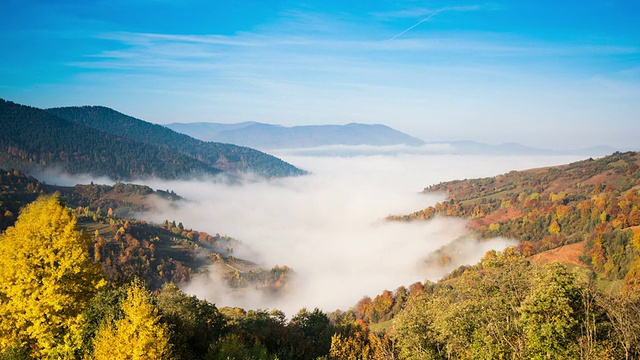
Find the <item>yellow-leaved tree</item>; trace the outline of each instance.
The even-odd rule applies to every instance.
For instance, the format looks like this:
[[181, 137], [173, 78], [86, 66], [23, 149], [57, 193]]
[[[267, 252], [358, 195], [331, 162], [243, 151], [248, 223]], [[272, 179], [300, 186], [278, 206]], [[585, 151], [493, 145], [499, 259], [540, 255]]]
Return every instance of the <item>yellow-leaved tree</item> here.
[[42, 197], [23, 208], [14, 226], [9, 228], [0, 237], [0, 354], [18, 349], [36, 358], [73, 358], [80, 345], [83, 320], [80, 314], [95, 291], [106, 284], [96, 264], [92, 263], [88, 248], [91, 238], [78, 231], [76, 218], [69, 208], [64, 206], [57, 196]]
[[99, 360], [123, 359], [140, 360], [170, 359], [169, 331], [167, 325], [160, 322], [159, 310], [153, 305], [150, 294], [139, 281], [135, 281], [127, 288], [127, 296], [122, 305], [123, 318], [116, 321], [106, 322], [98, 331], [93, 342], [94, 359]]

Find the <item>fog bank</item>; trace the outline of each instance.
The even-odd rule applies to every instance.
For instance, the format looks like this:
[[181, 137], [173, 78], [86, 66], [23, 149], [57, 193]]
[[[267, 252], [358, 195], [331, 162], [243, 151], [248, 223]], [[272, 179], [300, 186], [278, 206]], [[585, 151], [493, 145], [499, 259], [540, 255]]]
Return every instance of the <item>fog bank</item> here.
[[[489, 249], [501, 249], [514, 243], [507, 239], [496, 239], [479, 243], [471, 238], [459, 240], [466, 232], [464, 219], [440, 218], [428, 222], [392, 223], [381, 221], [390, 214], [407, 214], [424, 208], [444, 199], [442, 194], [418, 194], [424, 187], [447, 180], [493, 176], [513, 170], [568, 163], [582, 158], [574, 156], [547, 156], [543, 157], [415, 155], [336, 157], [286, 156], [282, 159], [312, 172], [309, 176], [261, 181], [248, 181], [238, 186], [208, 181], [151, 181], [146, 183], [154, 188], [171, 189], [188, 200], [175, 209], [140, 215], [148, 220], [160, 222], [170, 218], [182, 222], [185, 227], [215, 233], [225, 234], [240, 240], [254, 250], [251, 254], [235, 253], [238, 258], [245, 256], [267, 268], [277, 265], [291, 266], [297, 275], [285, 297], [274, 299], [249, 291], [230, 296], [228, 290], [215, 276], [204, 276], [187, 285], [185, 290], [223, 306], [242, 306], [246, 308], [278, 308], [290, 314], [303, 307], [319, 307], [327, 311], [347, 309], [365, 295], [374, 296], [386, 289], [393, 290], [400, 286], [427, 279], [436, 280], [461, 264], [475, 263]], [[459, 239], [456, 253], [448, 267], [426, 266], [424, 260], [432, 252]]]

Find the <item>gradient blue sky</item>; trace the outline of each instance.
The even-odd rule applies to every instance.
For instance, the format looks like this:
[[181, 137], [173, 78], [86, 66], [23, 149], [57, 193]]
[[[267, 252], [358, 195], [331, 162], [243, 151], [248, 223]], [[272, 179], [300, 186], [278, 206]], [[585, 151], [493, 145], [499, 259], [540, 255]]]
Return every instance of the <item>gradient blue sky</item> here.
[[103, 105], [155, 123], [207, 121], [220, 122], [260, 121], [286, 125], [364, 123], [383, 123], [428, 141], [470, 139], [491, 143], [515, 142], [542, 147], [572, 148], [603, 144], [640, 151], [640, 1], [333, 1], [295, 2], [291, 1], [83, 0], [4, 0], [0, 1], [0, 98], [34, 106]]

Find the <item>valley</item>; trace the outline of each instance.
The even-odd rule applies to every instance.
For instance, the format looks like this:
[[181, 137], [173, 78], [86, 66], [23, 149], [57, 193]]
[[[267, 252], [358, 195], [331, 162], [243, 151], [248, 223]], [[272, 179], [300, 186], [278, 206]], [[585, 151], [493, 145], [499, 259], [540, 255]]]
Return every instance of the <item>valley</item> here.
[[[474, 356], [480, 348], [459, 348], [456, 343], [473, 340], [446, 334], [447, 329], [438, 326], [438, 321], [474, 321], [472, 336], [498, 336], [478, 331], [501, 327], [517, 343], [483, 340], [477, 346], [498, 346], [508, 354], [516, 344], [523, 351], [539, 351], [530, 345], [522, 347], [527, 340], [524, 312], [546, 275], [561, 279], [598, 301], [623, 301], [633, 308], [639, 250], [635, 249], [639, 154], [630, 152], [554, 166], [506, 172], [497, 176], [435, 183], [418, 194], [396, 188], [402, 181], [390, 182], [362, 171], [379, 169], [381, 158], [359, 157], [361, 177], [344, 178], [341, 186], [330, 185], [335, 172], [354, 168], [354, 159], [333, 159], [320, 169], [318, 159], [306, 159], [314, 174], [265, 182], [147, 181], [151, 186], [117, 182], [112, 185], [79, 184], [72, 187], [45, 184], [16, 170], [2, 172], [2, 228], [14, 225], [21, 207], [51, 193], [65, 203], [77, 218], [78, 229], [91, 237], [90, 253], [114, 291], [136, 279], [160, 296], [168, 291], [168, 284], [177, 284], [182, 290], [218, 305], [227, 335], [258, 336], [263, 352], [296, 359], [276, 332], [296, 333], [302, 318], [322, 322], [323, 326], [294, 341], [309, 342], [304, 336], [318, 336], [317, 331], [326, 332], [320, 352], [346, 351], [351, 345], [384, 356], [430, 352], [434, 358], [447, 351]], [[449, 312], [449, 306], [487, 307], [519, 317], [519, 324], [500, 324], [491, 312], [482, 317], [469, 310]], [[488, 170], [474, 158], [478, 169], [470, 171], [468, 158], [444, 158], [441, 165], [454, 173], [481, 174]], [[499, 301], [497, 293], [487, 300], [476, 291], [521, 291], [523, 295], [513, 307], [505, 310], [492, 301]], [[413, 332], [414, 322], [424, 316], [434, 323], [422, 324], [442, 338], [417, 344], [408, 340], [422, 335]], [[414, 157], [387, 159], [400, 169], [416, 162]], [[603, 316], [614, 316], [617, 309], [598, 302]], [[258, 335], [255, 320], [275, 331]], [[508, 161], [498, 166], [509, 169], [521, 159], [499, 158]], [[413, 213], [409, 210], [425, 200], [432, 205]], [[336, 198], [350, 199], [342, 210], [334, 204]], [[503, 288], [506, 275], [514, 276], [511, 289]], [[237, 236], [241, 241], [214, 232], [216, 222], [221, 232]], [[571, 316], [581, 316], [583, 308], [576, 305]], [[313, 217], [300, 216], [302, 203]], [[370, 201], [375, 192], [388, 201]], [[246, 352], [254, 346], [251, 341], [242, 343]], [[606, 336], [621, 336], [611, 327]], [[405, 211], [406, 215], [388, 215], [390, 211]], [[302, 197], [301, 189], [317, 189]], [[309, 313], [305, 306], [323, 306]], [[336, 231], [320, 230], [329, 223]], [[228, 336], [218, 346], [230, 346]], [[480, 162], [492, 163], [496, 158], [487, 157]], [[288, 321], [283, 317], [302, 309]], [[412, 179], [424, 182], [429, 175]], [[406, 252], [398, 252], [407, 240]], [[611, 321], [599, 326], [618, 326]], [[439, 313], [430, 312], [437, 307], [445, 310]], [[204, 228], [193, 231], [194, 223]], [[323, 213], [333, 207], [335, 214]], [[540, 158], [540, 165], [551, 160]]]
[[331, 1], [4, 1], [0, 10], [0, 359], [15, 360], [386, 360], [519, 359], [640, 360], [640, 31], [638, 2], [617, 0], [578, 2], [493, 1], [489, 2], [397, 1], [357, 2]]
[[[117, 307], [136, 291], [144, 291], [165, 318], [157, 326], [171, 326], [168, 341], [181, 358], [216, 356], [232, 350], [242, 357], [301, 359], [328, 355], [336, 359], [369, 352], [379, 358], [445, 358], [448, 352], [467, 359], [497, 353], [515, 356], [556, 353], [575, 354], [587, 351], [595, 357], [633, 354], [637, 343], [624, 336], [635, 327], [620, 318], [637, 319], [640, 220], [640, 153], [624, 152], [584, 160], [577, 155], [444, 155], [409, 153], [327, 157], [281, 152], [282, 160], [255, 150], [196, 140], [102, 107], [75, 107], [44, 110], [3, 102], [4, 122], [27, 116], [37, 119], [59, 137], [66, 131], [80, 138], [107, 140], [100, 156], [84, 145], [50, 149], [46, 138], [35, 147], [24, 127], [6, 132], [0, 184], [0, 245], [15, 241], [26, 221], [37, 222], [38, 206], [59, 207], [73, 226], [102, 282], [82, 311], [99, 323], [86, 323], [82, 334], [92, 346], [79, 351], [100, 351], [97, 330], [109, 313], [125, 316]], [[153, 159], [137, 158], [143, 162], [135, 171], [119, 151], [129, 145], [166, 155], [162, 173]], [[207, 311], [199, 316], [214, 327], [178, 317], [174, 311]], [[201, 345], [191, 345], [198, 337], [185, 324], [208, 329]], [[39, 355], [48, 349], [35, 344], [15, 350]], [[560, 328], [547, 339], [537, 338], [542, 326]], [[544, 309], [546, 300], [567, 303], [566, 308]], [[544, 319], [535, 313], [560, 310], [563, 314]], [[0, 293], [9, 294], [17, 284], [4, 281]], [[600, 335], [586, 339], [582, 334], [599, 329]], [[204, 169], [198, 173], [180, 170], [180, 166]], [[583, 320], [589, 313], [600, 314], [591, 322]], [[290, 163], [302, 164], [309, 172], [293, 167]], [[98, 157], [103, 162], [98, 169], [92, 165]], [[424, 339], [425, 330], [435, 335]], [[236, 155], [223, 155], [226, 148]]]

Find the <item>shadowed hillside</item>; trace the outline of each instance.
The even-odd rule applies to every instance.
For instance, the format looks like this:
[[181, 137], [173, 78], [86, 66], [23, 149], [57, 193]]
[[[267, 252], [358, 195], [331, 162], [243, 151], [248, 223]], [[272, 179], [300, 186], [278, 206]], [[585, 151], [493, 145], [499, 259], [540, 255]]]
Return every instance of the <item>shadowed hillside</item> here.
[[134, 118], [105, 107], [97, 106], [84, 106], [82, 107], [70, 107], [47, 109], [50, 113], [70, 121], [88, 126], [110, 134], [119, 136], [189, 156], [221, 170], [234, 173], [243, 172], [250, 172], [267, 177], [276, 177], [302, 175], [307, 173], [275, 157], [253, 149], [241, 146], [212, 142], [201, 141], [158, 125]]
[[215, 175], [221, 173], [219, 169], [190, 157], [165, 148], [160, 148], [112, 134], [108, 134], [86, 126], [65, 120], [43, 110], [6, 101], [0, 100], [0, 167], [13, 168], [32, 173], [38, 170], [53, 168], [72, 174], [88, 173], [97, 176], [105, 176], [115, 179], [126, 179], [152, 177], [173, 179], [198, 175]]

